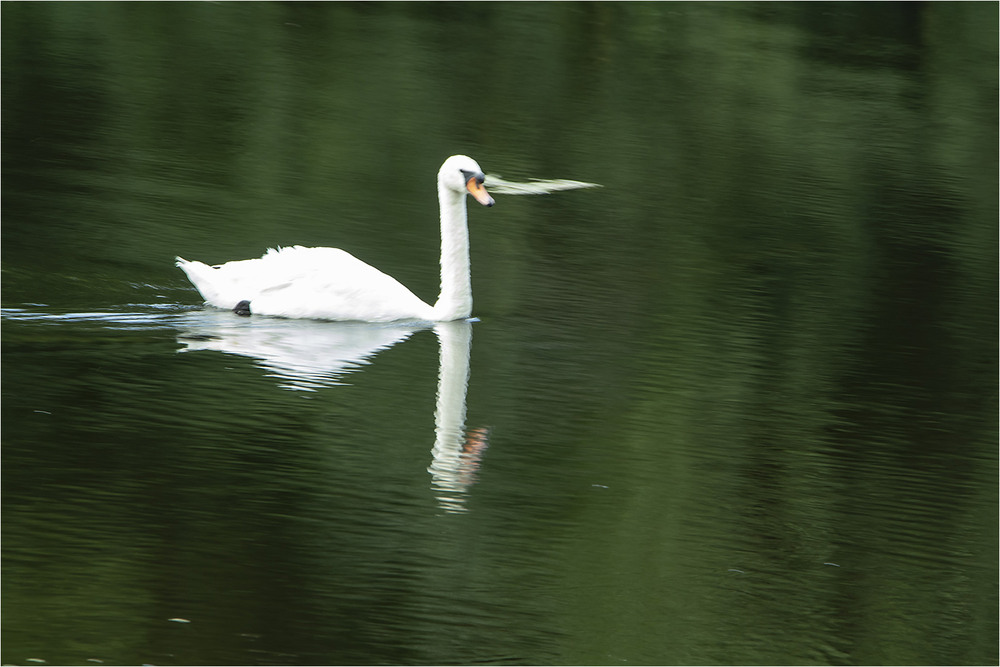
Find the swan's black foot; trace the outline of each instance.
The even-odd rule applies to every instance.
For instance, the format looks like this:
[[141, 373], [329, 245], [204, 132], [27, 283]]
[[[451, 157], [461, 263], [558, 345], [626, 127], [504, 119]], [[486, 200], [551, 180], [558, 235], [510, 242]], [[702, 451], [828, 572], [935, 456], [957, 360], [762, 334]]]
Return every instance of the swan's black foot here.
[[240, 316], [251, 316], [250, 301], [248, 300], [241, 300], [233, 309], [234, 313]]

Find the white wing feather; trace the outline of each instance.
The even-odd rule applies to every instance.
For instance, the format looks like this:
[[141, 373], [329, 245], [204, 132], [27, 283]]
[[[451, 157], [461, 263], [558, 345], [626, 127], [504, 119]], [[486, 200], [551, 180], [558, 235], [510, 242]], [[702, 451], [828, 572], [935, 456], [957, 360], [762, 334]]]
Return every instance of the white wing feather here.
[[209, 305], [232, 310], [240, 301], [249, 300], [254, 314], [299, 318], [376, 321], [392, 321], [401, 319], [432, 320], [432, 308], [395, 279], [340, 249], [293, 246], [268, 250], [260, 259], [232, 261], [215, 267], [178, 258], [178, 263]]

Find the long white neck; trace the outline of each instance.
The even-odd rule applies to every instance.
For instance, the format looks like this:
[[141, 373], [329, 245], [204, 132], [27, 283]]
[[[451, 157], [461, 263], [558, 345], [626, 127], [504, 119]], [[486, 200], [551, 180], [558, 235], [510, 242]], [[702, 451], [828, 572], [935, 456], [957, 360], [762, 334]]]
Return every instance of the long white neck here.
[[472, 299], [466, 198], [464, 193], [457, 193], [438, 182], [438, 191], [440, 210], [441, 236], [441, 255], [440, 259], [441, 285], [439, 297], [434, 306], [434, 319], [438, 321], [449, 321], [467, 318], [472, 314]]

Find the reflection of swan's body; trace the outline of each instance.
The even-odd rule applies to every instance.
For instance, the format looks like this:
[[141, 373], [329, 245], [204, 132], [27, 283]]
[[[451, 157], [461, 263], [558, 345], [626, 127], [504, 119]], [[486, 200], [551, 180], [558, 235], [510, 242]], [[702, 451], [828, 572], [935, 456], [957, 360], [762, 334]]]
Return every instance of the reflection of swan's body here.
[[292, 247], [269, 250], [262, 258], [230, 262], [214, 267], [177, 257], [177, 266], [182, 268], [208, 304], [225, 309], [286, 317], [383, 322], [402, 320], [451, 321], [470, 317], [472, 303], [466, 202], [465, 194], [472, 194], [482, 205], [493, 206], [493, 200], [482, 186], [485, 178], [478, 164], [467, 156], [452, 156], [445, 161], [438, 174], [441, 234], [441, 292], [434, 306], [425, 303], [395, 279], [340, 249]]
[[[341, 382], [341, 376], [359, 369], [378, 352], [407, 338], [422, 327], [354, 322], [316, 322], [267, 318], [237, 318], [228, 313], [211, 310], [192, 312], [186, 318], [177, 340], [187, 346], [182, 351], [210, 350], [255, 358], [259, 365], [280, 381], [281, 388], [312, 391]], [[488, 429], [480, 428], [465, 432], [466, 396], [470, 373], [471, 323], [467, 321], [437, 323], [434, 327], [440, 345], [433, 459], [428, 469], [432, 476], [432, 486], [443, 509], [450, 512], [463, 511], [465, 491], [476, 481], [475, 474], [488, 443]]]
[[280, 386], [287, 389], [310, 390], [340, 383], [339, 378], [365, 364], [379, 351], [407, 338], [420, 327], [354, 322], [331, 323], [327, 322], [293, 321], [269, 318], [237, 318], [221, 311], [200, 311], [191, 314], [178, 340], [187, 347], [182, 351], [211, 350], [250, 357], [258, 360], [258, 364], [283, 382]]

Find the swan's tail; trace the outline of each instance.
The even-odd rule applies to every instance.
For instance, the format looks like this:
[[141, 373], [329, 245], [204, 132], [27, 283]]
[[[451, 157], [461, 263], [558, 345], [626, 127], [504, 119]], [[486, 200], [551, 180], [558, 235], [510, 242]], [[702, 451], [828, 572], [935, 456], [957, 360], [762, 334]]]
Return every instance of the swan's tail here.
[[220, 274], [219, 270], [198, 261], [189, 261], [179, 256], [175, 258], [175, 265], [184, 271], [190, 281], [195, 287], [207, 303], [224, 308], [231, 308], [235, 303], [227, 305], [228, 301], [233, 300], [225, 294], [228, 281]]

